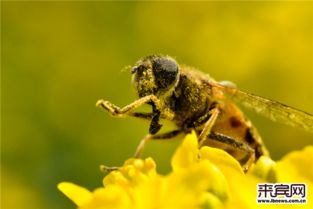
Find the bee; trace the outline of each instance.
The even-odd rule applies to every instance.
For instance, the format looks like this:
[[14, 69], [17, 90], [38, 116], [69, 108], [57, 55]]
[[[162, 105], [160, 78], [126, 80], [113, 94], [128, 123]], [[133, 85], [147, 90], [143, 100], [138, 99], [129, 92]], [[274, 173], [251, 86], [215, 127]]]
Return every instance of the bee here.
[[[111, 115], [115, 117], [123, 117], [127, 116], [145, 119], [150, 122], [149, 130], [149, 134], [142, 139], [136, 150], [135, 157], [140, 155], [147, 141], [152, 140], [164, 140], [171, 139], [181, 134], [185, 134], [193, 130], [196, 132], [199, 142], [199, 146], [208, 146], [223, 149], [235, 158], [241, 165], [245, 172], [260, 156], [269, 154], [259, 134], [250, 121], [235, 104], [233, 101], [238, 102], [262, 115], [266, 116], [272, 120], [296, 127], [300, 127], [308, 131], [313, 132], [313, 115], [296, 109], [272, 100], [271, 100], [239, 90], [228, 82], [217, 82], [208, 75], [196, 70], [191, 67], [180, 65], [172, 58], [168, 56], [154, 55], [150, 55], [141, 59], [131, 68], [132, 82], [138, 94], [139, 99], [122, 108], [115, 105], [108, 101], [99, 100], [96, 105], [105, 110]], [[158, 133], [163, 125], [159, 123], [161, 119], [171, 121], [178, 127], [172, 131], [164, 133]], [[145, 104], [152, 106], [152, 112], [135, 112], [135, 109]]]

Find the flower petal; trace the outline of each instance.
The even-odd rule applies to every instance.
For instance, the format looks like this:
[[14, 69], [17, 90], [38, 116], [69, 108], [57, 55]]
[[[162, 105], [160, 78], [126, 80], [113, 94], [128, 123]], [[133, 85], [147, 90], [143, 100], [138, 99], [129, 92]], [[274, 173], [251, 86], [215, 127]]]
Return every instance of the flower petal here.
[[92, 197], [92, 193], [88, 190], [82, 187], [69, 182], [62, 182], [57, 185], [58, 189], [70, 199], [78, 206], [79, 206], [89, 201]]
[[[182, 169], [179, 171], [171, 173], [167, 178], [169, 186], [170, 191], [168, 191], [168, 195], [172, 195], [175, 194], [176, 196], [178, 191], [183, 192], [190, 195], [195, 199], [200, 197], [199, 195], [207, 191], [218, 197], [222, 201], [228, 200], [228, 185], [226, 180], [224, 176], [220, 170], [214, 165], [207, 160], [202, 161], [190, 166], [186, 169]], [[178, 196], [175, 201], [179, 201], [180, 197]]]
[[181, 169], [185, 168], [191, 165], [197, 161], [198, 159], [198, 140], [196, 135], [195, 132], [190, 133], [192, 134], [187, 134], [182, 143], [177, 149], [171, 160], [171, 164], [174, 172]]
[[223, 150], [206, 146], [205, 146], [200, 149], [200, 158], [201, 160], [206, 159], [213, 163], [216, 166], [225, 174], [230, 174], [235, 171], [236, 172], [243, 174], [243, 170], [242, 170], [241, 166], [238, 161], [229, 154]]
[[312, 169], [313, 161], [313, 146], [306, 146], [303, 150], [299, 151], [295, 151], [291, 152], [285, 156], [279, 161], [277, 162], [276, 171], [277, 181], [279, 182], [302, 183], [306, 183], [308, 192], [307, 193], [307, 205], [302, 205], [302, 208], [313, 208], [313, 197], [312, 193], [313, 183], [313, 167]]
[[117, 185], [110, 185], [104, 188], [99, 188], [94, 191], [93, 194], [92, 198], [87, 202], [86, 202], [79, 207], [81, 209], [127, 209], [134, 208], [132, 204], [132, 202], [130, 198], [129, 193], [126, 193], [124, 189], [121, 187]]
[[285, 156], [279, 161], [277, 163], [277, 180], [279, 181], [290, 182], [300, 181], [313, 183], [313, 167], [312, 169], [313, 161], [313, 146], [307, 146], [304, 150], [300, 151], [294, 151], [290, 153]]

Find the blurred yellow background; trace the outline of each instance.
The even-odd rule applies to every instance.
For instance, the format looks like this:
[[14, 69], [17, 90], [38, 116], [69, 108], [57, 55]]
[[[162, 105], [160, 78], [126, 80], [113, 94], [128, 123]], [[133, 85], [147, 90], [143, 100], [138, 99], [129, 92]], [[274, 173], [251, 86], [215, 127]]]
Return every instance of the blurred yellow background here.
[[[132, 156], [139, 141], [148, 131], [148, 124], [136, 119], [115, 119], [94, 106], [96, 101], [101, 98], [109, 100], [118, 105], [123, 106], [136, 99], [136, 95], [130, 84], [130, 73], [121, 71], [125, 66], [134, 64], [140, 57], [154, 53], [168, 54], [176, 58], [178, 62], [193, 66], [209, 74], [217, 80], [230, 80], [236, 83], [239, 88], [269, 98], [277, 100], [294, 107], [313, 113], [313, 2], [199, 2], [195, 3], [163, 2], [91, 2], [2, 2], [1, 15], [2, 22], [1, 29], [2, 54], [1, 69], [1, 183], [2, 209], [49, 208], [75, 208], [56, 188], [57, 183], [63, 181], [71, 181], [91, 189], [99, 187], [103, 175], [97, 170], [100, 164], [119, 166], [124, 160]], [[298, 149], [312, 143], [313, 134], [272, 122], [249, 111], [245, 111], [258, 129], [274, 159], [278, 159], [291, 150]], [[170, 167], [169, 158], [180, 140], [176, 140], [169, 142], [150, 142], [143, 155], [156, 158], [159, 172], [166, 173]]]

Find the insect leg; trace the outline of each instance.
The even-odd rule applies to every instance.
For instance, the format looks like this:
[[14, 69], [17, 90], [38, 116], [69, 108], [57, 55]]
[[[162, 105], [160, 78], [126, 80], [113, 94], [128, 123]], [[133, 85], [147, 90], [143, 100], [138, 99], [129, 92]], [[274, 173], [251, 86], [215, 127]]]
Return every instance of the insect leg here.
[[229, 145], [235, 149], [239, 149], [244, 151], [248, 153], [248, 157], [245, 161], [243, 166], [242, 166], [244, 171], [246, 172], [251, 165], [255, 160], [255, 153], [254, 149], [249, 146], [250, 145], [246, 143], [222, 134], [215, 132], [212, 131], [208, 136], [209, 138]]
[[209, 119], [211, 115], [211, 111], [208, 112], [204, 115], [200, 117], [194, 122], [193, 123], [193, 127], [197, 127], [202, 125], [204, 123]]
[[161, 129], [162, 125], [160, 123], [159, 125], [160, 116], [160, 112], [156, 112], [152, 115], [154, 116], [152, 117], [149, 129], [149, 133], [151, 134], [155, 134]]
[[100, 165], [100, 171], [105, 174], [106, 174], [112, 171], [118, 170], [120, 167], [114, 167], [116, 166], [112, 167], [107, 166], [103, 165]]
[[182, 133], [184, 131], [179, 129], [180, 130], [176, 130], [161, 134], [153, 135], [149, 134], [147, 135], [142, 139], [137, 147], [136, 151], [134, 155], [135, 158], [138, 158], [141, 154], [147, 141], [150, 140], [168, 140], [173, 138]]
[[136, 112], [132, 112], [128, 114], [128, 116], [142, 119], [151, 121], [154, 115], [153, 113], [146, 113]]
[[[155, 135], [148, 134], [142, 139], [136, 150], [136, 152], [134, 156], [136, 158], [138, 158], [141, 154], [147, 141], [150, 140], [168, 140], [173, 138], [183, 132], [183, 130], [175, 130], [173, 131], [161, 134]], [[121, 167], [113, 167], [102, 165], [100, 165], [100, 171], [105, 174], [106, 174], [112, 171], [118, 170]], [[135, 115], [143, 116], [141, 115], [144, 114], [144, 118], [146, 115], [145, 113], [136, 113]], [[151, 116], [151, 114], [147, 114], [147, 115]], [[149, 118], [150, 120], [150, 117]]]
[[205, 124], [204, 127], [201, 132], [199, 138], [199, 146], [201, 146], [206, 139], [212, 128], [215, 123], [216, 120], [220, 112], [218, 108], [215, 108], [210, 110], [211, 115], [210, 117]]
[[231, 146], [236, 149], [241, 149], [239, 150], [247, 151], [249, 153], [254, 153], [254, 150], [246, 143], [222, 134], [215, 132], [212, 131], [208, 136], [209, 137], [214, 140], [227, 144]]
[[111, 103], [112, 102], [102, 100], [102, 99], [97, 101], [96, 106], [101, 108], [109, 112], [112, 116], [119, 117], [123, 117], [128, 115], [132, 115], [131, 112], [135, 109], [139, 107], [144, 104], [151, 102], [155, 105], [158, 110], [159, 108], [159, 99], [154, 95], [149, 95], [144, 97], [143, 97], [122, 108], [119, 107]]
[[255, 162], [255, 157], [254, 153], [249, 153], [249, 155], [248, 159], [244, 165], [242, 165], [243, 171], [246, 173], [254, 162]]

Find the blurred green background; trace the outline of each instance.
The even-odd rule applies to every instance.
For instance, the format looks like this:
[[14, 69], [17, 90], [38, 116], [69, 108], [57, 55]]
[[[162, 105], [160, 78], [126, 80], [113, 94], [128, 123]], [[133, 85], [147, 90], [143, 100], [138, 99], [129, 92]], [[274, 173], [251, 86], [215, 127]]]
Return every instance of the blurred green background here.
[[[309, 112], [313, 112], [313, 2], [198, 2], [194, 3], [164, 2], [90, 2], [2, 2], [1, 15], [1, 59], [1, 183], [2, 209], [49, 208], [76, 208], [56, 188], [57, 183], [63, 181], [71, 181], [91, 189], [99, 187], [103, 176], [97, 168], [101, 164], [118, 166], [133, 154], [138, 143], [148, 130], [148, 124], [136, 119], [114, 119], [95, 107], [95, 102], [101, 98], [109, 100], [118, 105], [123, 106], [136, 99], [136, 95], [130, 84], [130, 73], [121, 71], [125, 66], [134, 64], [140, 57], [154, 53], [168, 54], [177, 58], [178, 62], [190, 65], [208, 73], [218, 80], [232, 80], [242, 89], [273, 99]], [[312, 143], [312, 134], [272, 122], [249, 111], [245, 111], [260, 132], [273, 158], [277, 160], [290, 151]], [[180, 140], [167, 142], [150, 142], [143, 156], [151, 156], [155, 158], [160, 172], [165, 173], [170, 169], [169, 159]]]

